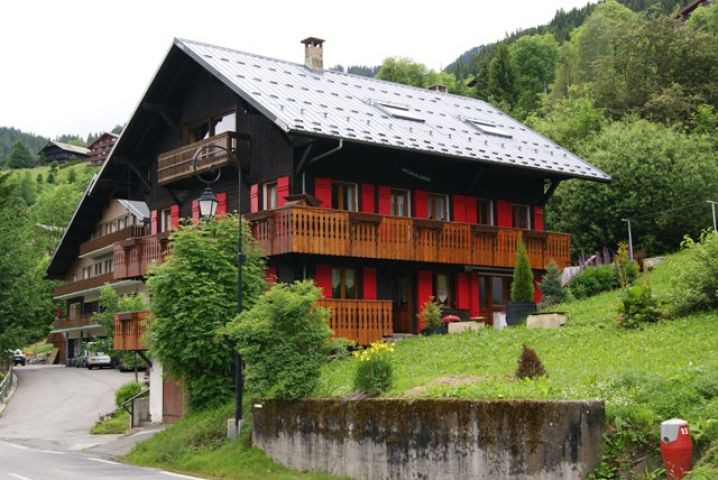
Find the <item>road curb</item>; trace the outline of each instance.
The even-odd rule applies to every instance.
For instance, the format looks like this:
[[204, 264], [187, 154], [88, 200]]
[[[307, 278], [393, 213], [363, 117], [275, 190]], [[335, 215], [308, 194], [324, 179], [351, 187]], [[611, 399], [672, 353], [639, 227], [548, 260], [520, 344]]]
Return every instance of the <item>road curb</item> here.
[[9, 392], [7, 396], [3, 402], [0, 402], [0, 415], [1, 417], [5, 409], [17, 388], [18, 382], [19, 381], [17, 376], [13, 370], [12, 375], [12, 384]]

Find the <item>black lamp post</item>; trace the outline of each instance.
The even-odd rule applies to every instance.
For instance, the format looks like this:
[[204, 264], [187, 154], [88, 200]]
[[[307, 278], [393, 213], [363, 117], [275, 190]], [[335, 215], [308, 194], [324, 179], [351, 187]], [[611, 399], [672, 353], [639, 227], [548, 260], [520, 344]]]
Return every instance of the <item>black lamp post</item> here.
[[[221, 145], [210, 144], [199, 147], [195, 152], [193, 158], [193, 171], [196, 177], [207, 186], [199, 198], [199, 205], [201, 217], [209, 221], [215, 216], [218, 203], [216, 196], [210, 186], [218, 181], [221, 173], [220, 169], [210, 163], [209, 168], [210, 172], [216, 170], [216, 175], [210, 179], [204, 178], [197, 170], [198, 160], [205, 150], [217, 148], [224, 151], [237, 166], [238, 174], [237, 192], [238, 196], [237, 210], [238, 218], [238, 235], [237, 256], [236, 260], [237, 272], [236, 313], [240, 314], [242, 310], [242, 265], [244, 261], [242, 246], [241, 201], [241, 167], [234, 153], [229, 149]], [[235, 432], [238, 437], [241, 428], [243, 385], [241, 354], [235, 349], [235, 364], [234, 369], [235, 391]]]

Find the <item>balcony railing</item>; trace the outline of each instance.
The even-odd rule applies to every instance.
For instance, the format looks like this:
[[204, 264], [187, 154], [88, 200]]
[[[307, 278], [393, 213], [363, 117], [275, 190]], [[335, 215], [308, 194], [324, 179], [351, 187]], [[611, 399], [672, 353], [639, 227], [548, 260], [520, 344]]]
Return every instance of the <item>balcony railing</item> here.
[[146, 322], [149, 312], [143, 311], [138, 312], [128, 312], [115, 314], [114, 319], [114, 327], [113, 349], [129, 351], [146, 350], [146, 347], [142, 338], [146, 330]]
[[318, 300], [319, 306], [331, 309], [330, 325], [335, 337], [347, 338], [356, 342], [360, 345], [366, 345], [393, 334], [392, 313], [392, 301], [372, 300], [326, 299]]
[[55, 288], [53, 294], [57, 297], [94, 288], [100, 287], [106, 283], [111, 283], [113, 280], [113, 273], [104, 274], [77, 281], [65, 283]]
[[291, 205], [274, 210], [252, 214], [248, 218], [252, 221], [254, 236], [268, 255], [295, 253], [428, 262], [477, 266], [510, 268], [514, 266], [518, 240], [522, 238], [527, 248], [532, 268], [544, 269], [552, 258], [561, 267], [568, 266], [570, 259], [570, 235], [564, 233], [532, 231], [501, 227], [475, 225], [466, 223], [444, 222], [339, 211], [305, 206]]
[[[235, 152], [240, 150], [244, 153], [248, 152], [248, 139], [243, 136], [239, 136], [233, 132], [225, 132], [218, 135], [163, 153], [158, 156], [158, 184], [163, 185], [193, 176], [193, 157], [199, 147], [214, 145], [225, 148]], [[197, 166], [197, 172], [209, 171], [211, 167], [221, 167], [233, 164], [226, 151], [219, 148], [207, 148], [198, 159]], [[247, 155], [237, 155], [241, 162], [248, 159]]]
[[92, 252], [111, 245], [118, 241], [136, 237], [140, 237], [147, 234], [147, 229], [145, 225], [133, 225], [109, 234], [92, 239], [81, 244], [79, 250], [79, 255], [85, 255]]
[[72, 328], [83, 327], [96, 324], [92, 319], [92, 314], [87, 315], [83, 315], [79, 317], [69, 318], [59, 318], [54, 321], [52, 326], [53, 330], [60, 330]]
[[156, 235], [134, 238], [117, 242], [113, 246], [113, 279], [118, 280], [141, 277], [146, 275], [149, 265], [155, 262], [162, 262], [169, 249], [169, 233], [162, 233]]

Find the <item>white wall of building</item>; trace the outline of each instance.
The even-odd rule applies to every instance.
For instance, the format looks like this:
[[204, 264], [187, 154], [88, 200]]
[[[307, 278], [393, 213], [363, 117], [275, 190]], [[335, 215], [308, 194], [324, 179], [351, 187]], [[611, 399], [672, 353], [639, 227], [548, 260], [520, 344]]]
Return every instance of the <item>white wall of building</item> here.
[[152, 367], [150, 370], [150, 415], [152, 423], [162, 423], [163, 419], [163, 367], [158, 359], [152, 357]]

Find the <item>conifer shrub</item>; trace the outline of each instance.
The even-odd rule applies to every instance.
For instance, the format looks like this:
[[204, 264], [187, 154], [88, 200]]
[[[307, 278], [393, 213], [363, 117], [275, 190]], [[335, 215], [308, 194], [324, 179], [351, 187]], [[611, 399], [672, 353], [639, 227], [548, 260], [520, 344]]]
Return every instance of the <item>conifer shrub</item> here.
[[692, 312], [716, 308], [718, 307], [718, 235], [711, 230], [707, 230], [701, 235], [698, 242], [686, 237], [682, 243], [682, 248], [687, 251], [687, 259], [677, 267], [675, 276], [672, 282], [669, 298], [672, 305], [671, 310], [675, 315], [685, 315]]
[[387, 391], [391, 388], [393, 377], [393, 371], [390, 356], [394, 349], [393, 345], [379, 341], [372, 343], [366, 350], [354, 352], [354, 356], [358, 359], [354, 380], [354, 388], [370, 396], [377, 396]]
[[524, 242], [520, 240], [517, 245], [516, 260], [515, 267], [513, 271], [513, 279], [511, 287], [511, 297], [513, 302], [532, 302], [534, 298], [533, 274], [530, 266], [529, 259]]
[[540, 286], [542, 294], [541, 304], [549, 306], [561, 303], [565, 300], [565, 294], [561, 282], [561, 272], [553, 258], [548, 265]]
[[548, 376], [548, 375], [537, 354], [536, 351], [524, 344], [518, 360], [518, 367], [516, 373], [516, 377], [521, 379], [528, 378], [534, 378], [542, 376]]
[[624, 328], [629, 329], [639, 328], [646, 324], [657, 322], [664, 315], [659, 305], [657, 297], [652, 294], [651, 286], [646, 281], [642, 283], [630, 286], [625, 290], [620, 300], [618, 308], [617, 325]]
[[419, 315], [423, 323], [423, 329], [438, 329], [441, 325], [441, 312], [440, 305], [435, 300], [432, 295], [423, 305]]

